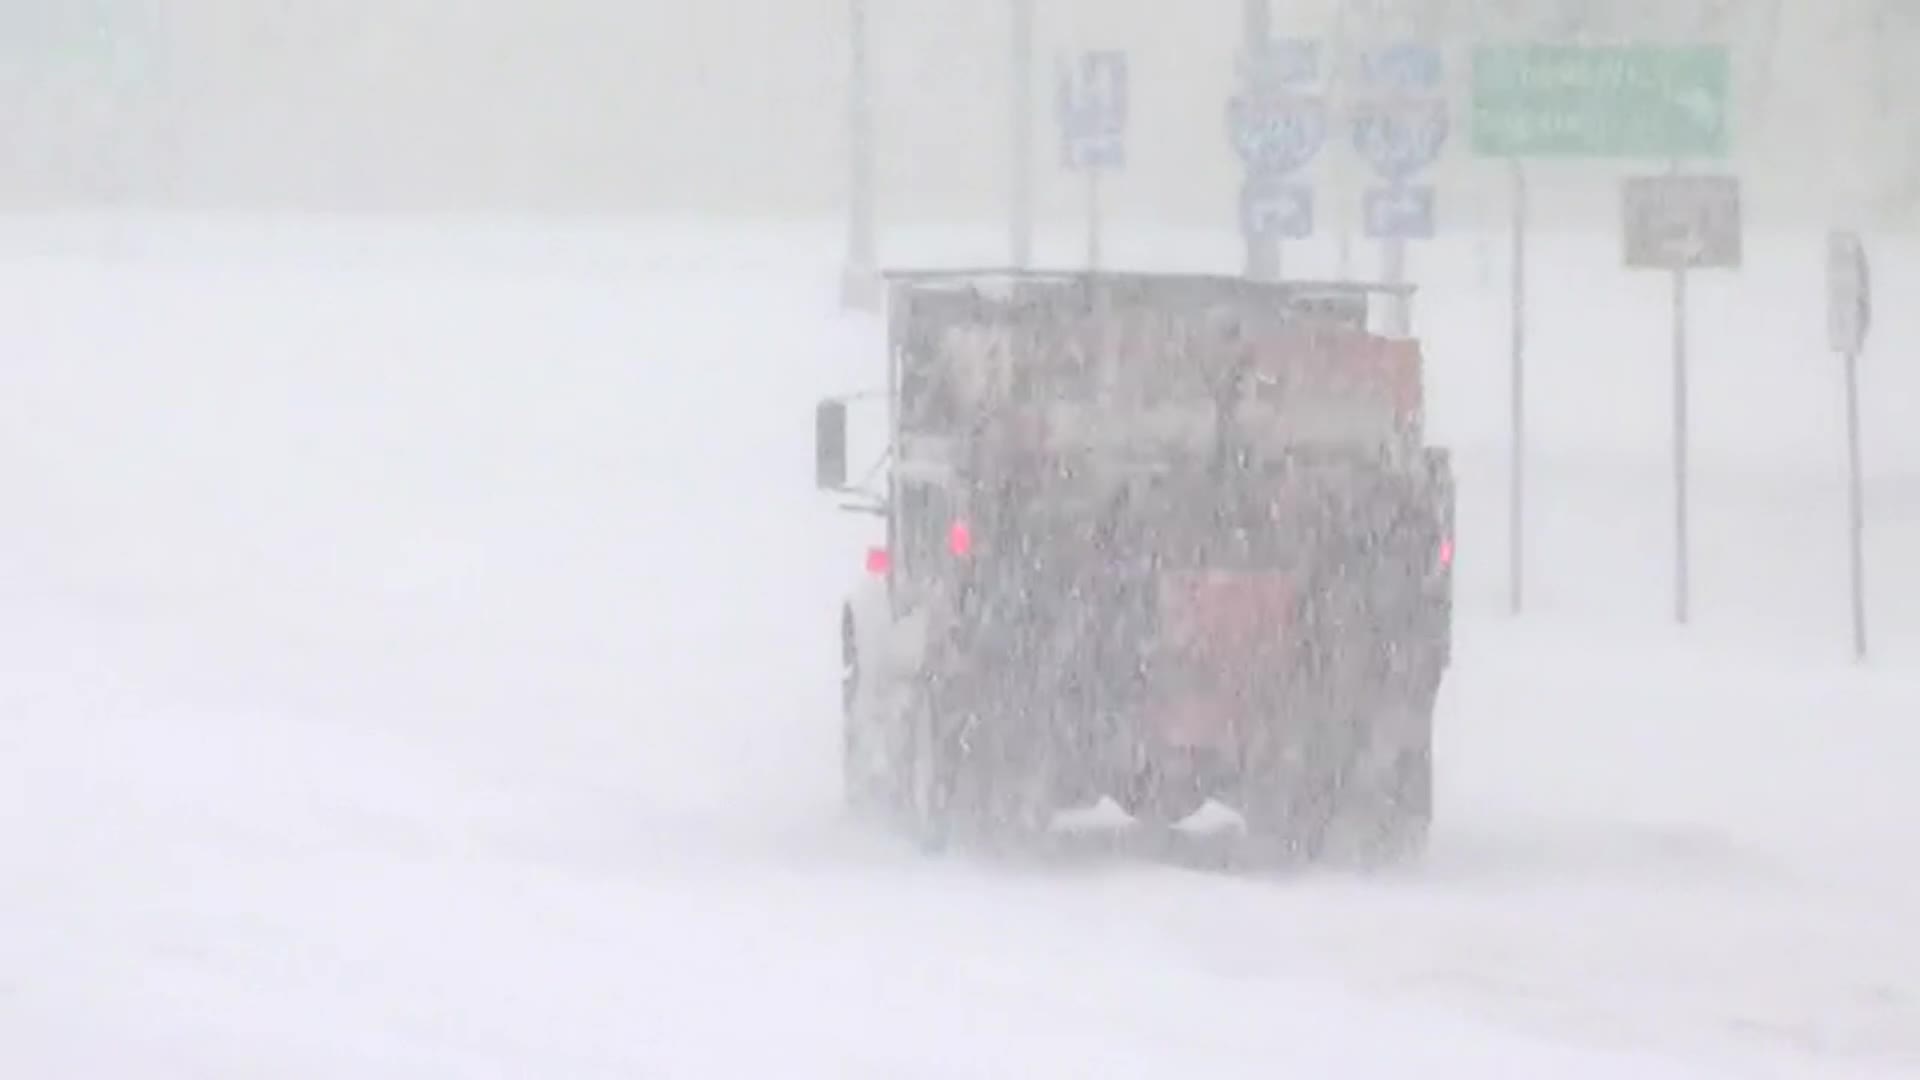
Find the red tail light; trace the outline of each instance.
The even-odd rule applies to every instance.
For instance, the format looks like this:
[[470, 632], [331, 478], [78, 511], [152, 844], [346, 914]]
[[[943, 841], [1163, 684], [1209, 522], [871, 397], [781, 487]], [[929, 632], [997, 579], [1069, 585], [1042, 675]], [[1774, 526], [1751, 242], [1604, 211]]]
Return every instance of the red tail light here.
[[973, 548], [973, 540], [969, 525], [964, 521], [956, 520], [950, 527], [948, 539], [950, 552], [957, 558], [966, 558], [971, 555]]
[[891, 562], [889, 550], [883, 547], [868, 548], [865, 565], [867, 573], [874, 576], [885, 576], [890, 572]]
[[1450, 569], [1454, 563], [1455, 548], [1452, 538], [1446, 538], [1441, 541], [1438, 552], [1438, 563], [1441, 569]]

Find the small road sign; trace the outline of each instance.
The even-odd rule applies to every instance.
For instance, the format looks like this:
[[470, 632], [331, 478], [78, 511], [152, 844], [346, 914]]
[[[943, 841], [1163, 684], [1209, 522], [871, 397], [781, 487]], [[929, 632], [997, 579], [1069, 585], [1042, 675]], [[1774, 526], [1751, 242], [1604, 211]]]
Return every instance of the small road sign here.
[[1827, 263], [1829, 345], [1835, 353], [1851, 356], [1863, 351], [1872, 316], [1872, 295], [1868, 260], [1861, 237], [1854, 232], [1835, 231], [1829, 235]]
[[1297, 171], [1311, 162], [1325, 145], [1329, 132], [1328, 109], [1323, 98], [1282, 94], [1252, 96], [1243, 94], [1233, 98], [1228, 105], [1228, 126], [1233, 145], [1249, 172], [1257, 175], [1280, 176]]
[[1129, 67], [1127, 54], [1115, 51], [1097, 51], [1083, 54], [1077, 67], [1062, 70], [1057, 97], [1064, 165], [1076, 171], [1117, 171], [1126, 167], [1126, 132], [1129, 110]]
[[1368, 101], [1356, 105], [1353, 123], [1353, 138], [1356, 151], [1382, 178], [1395, 181], [1404, 180], [1433, 164], [1439, 157], [1449, 135], [1450, 124], [1446, 100], [1437, 98]]
[[1312, 188], [1308, 185], [1258, 177], [1249, 179], [1243, 188], [1241, 206], [1241, 225], [1243, 234], [1285, 240], [1301, 240], [1310, 237], [1314, 230], [1314, 197]]
[[1643, 157], [1664, 159], [1726, 156], [1730, 143], [1729, 96], [1731, 79], [1729, 53], [1724, 46], [1523, 46], [1479, 46], [1473, 53], [1473, 147], [1478, 155], [1501, 157]]
[[1743, 238], [1742, 208], [1739, 180], [1733, 176], [1676, 175], [1630, 178], [1623, 183], [1625, 261], [1628, 268], [1676, 270], [1701, 269], [1738, 269], [1742, 262]]
[[1366, 236], [1371, 239], [1392, 240], [1432, 239], [1436, 231], [1435, 208], [1435, 188], [1426, 185], [1412, 186], [1395, 186], [1370, 190], [1365, 193], [1363, 209]]
[[1116, 172], [1124, 170], [1126, 164], [1125, 141], [1121, 134], [1085, 134], [1067, 137], [1063, 143], [1062, 163], [1067, 169], [1077, 172]]

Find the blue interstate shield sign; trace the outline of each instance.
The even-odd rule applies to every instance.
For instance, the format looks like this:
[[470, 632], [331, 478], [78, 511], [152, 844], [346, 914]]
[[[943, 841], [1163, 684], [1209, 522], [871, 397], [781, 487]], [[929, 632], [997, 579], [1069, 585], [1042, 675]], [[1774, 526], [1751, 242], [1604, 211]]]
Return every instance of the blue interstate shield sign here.
[[1364, 102], [1356, 106], [1352, 133], [1355, 150], [1383, 179], [1401, 182], [1438, 161], [1450, 133], [1450, 120], [1447, 101], [1437, 98], [1413, 98]]
[[1321, 98], [1274, 94], [1254, 96], [1238, 95], [1229, 102], [1227, 118], [1231, 141], [1249, 172], [1256, 175], [1279, 176], [1297, 171], [1312, 161], [1326, 143], [1329, 131], [1328, 109]]

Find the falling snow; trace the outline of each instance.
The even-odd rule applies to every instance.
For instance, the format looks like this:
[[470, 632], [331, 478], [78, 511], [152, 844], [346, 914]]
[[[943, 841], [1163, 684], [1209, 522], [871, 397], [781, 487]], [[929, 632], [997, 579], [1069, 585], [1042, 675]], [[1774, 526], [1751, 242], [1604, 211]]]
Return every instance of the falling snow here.
[[[8, 874], [0, 896], [0, 1073], [11, 1076], [1211, 1076], [1898, 1077], [1920, 1072], [1920, 784], [1920, 368], [1915, 149], [1907, 110], [1913, 20], [1891, 3], [1251, 3], [1172, 8], [1131, 0], [473, 4], [460, 16], [386, 0], [203, 11], [96, 0], [59, 15], [0, 13], [0, 591]], [[1668, 224], [1623, 237], [1623, 181], [1662, 182], [1673, 161], [1475, 156], [1472, 51], [1522, 42], [1726, 48], [1728, 141], [1677, 170], [1737, 181], [1734, 248]], [[1226, 126], [1246, 33], [1315, 36], [1331, 127], [1296, 170], [1251, 186]], [[1432, 140], [1380, 139], [1369, 163], [1335, 107], [1365, 100], [1368, 44], [1412, 34], [1434, 45], [1452, 129], [1436, 161], [1400, 160]], [[1087, 49], [1126, 55], [1124, 159], [1093, 183], [1060, 151], [1053, 64]], [[1394, 248], [1364, 235], [1365, 194], [1432, 187], [1435, 228]], [[1859, 236], [1876, 302], [1830, 313], [1828, 253]], [[845, 400], [847, 490], [821, 492], [818, 436], [827, 400]], [[946, 269], [883, 305], [873, 269]], [[1309, 208], [1306, 238], [1242, 237]], [[1010, 110], [1007, 78], [1024, 71], [1034, 108]]]

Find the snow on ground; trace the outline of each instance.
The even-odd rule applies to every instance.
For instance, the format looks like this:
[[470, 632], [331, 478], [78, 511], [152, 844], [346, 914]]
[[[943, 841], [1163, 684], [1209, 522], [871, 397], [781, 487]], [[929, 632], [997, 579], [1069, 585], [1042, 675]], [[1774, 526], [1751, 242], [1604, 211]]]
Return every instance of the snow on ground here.
[[[1612, 271], [1597, 243], [1548, 237], [1538, 256], [1532, 614], [1505, 615], [1504, 338], [1497, 266], [1482, 280], [1473, 243], [1427, 255], [1435, 433], [1462, 449], [1461, 656], [1443, 703], [1441, 822], [1428, 864], [1377, 878], [1325, 872], [1262, 881], [1118, 859], [1039, 864], [924, 859], [842, 821], [836, 804], [832, 611], [867, 526], [834, 514], [809, 491], [812, 398], [875, 378], [873, 327], [833, 311], [832, 234], [678, 226], [541, 228], [93, 220], [0, 227], [0, 469], [11, 525], [0, 533], [0, 739], [10, 872], [0, 891], [0, 1060], [9, 1076], [285, 1076], [1892, 1076], [1920, 1068], [1920, 869], [1909, 834], [1920, 807], [1920, 604], [1913, 415], [1920, 380], [1894, 360], [1920, 338], [1920, 312], [1884, 311], [1868, 417], [1875, 516], [1876, 664], [1847, 663], [1836, 391], [1796, 252], [1817, 259], [1818, 240], [1757, 238], [1749, 277], [1700, 285], [1698, 626], [1669, 626], [1660, 290]], [[1139, 234], [1111, 246], [1126, 261], [1206, 262], [1220, 245]], [[1882, 260], [1890, 291], [1920, 265]]]

